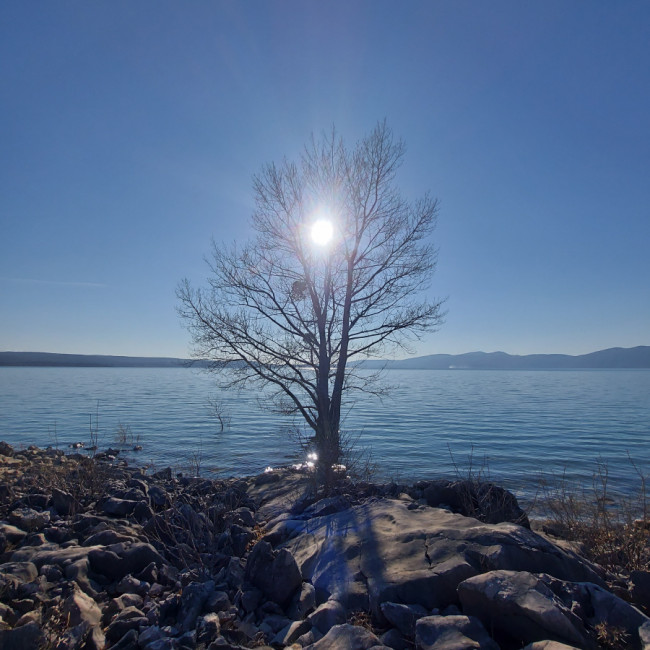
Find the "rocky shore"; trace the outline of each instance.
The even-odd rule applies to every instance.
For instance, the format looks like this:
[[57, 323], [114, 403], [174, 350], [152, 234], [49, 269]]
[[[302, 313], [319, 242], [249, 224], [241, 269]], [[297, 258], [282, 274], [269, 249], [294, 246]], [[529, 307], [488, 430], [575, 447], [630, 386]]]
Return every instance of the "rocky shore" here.
[[20, 451], [0, 442], [0, 649], [5, 650], [156, 650], [258, 648], [466, 650], [565, 650], [569, 648], [626, 648], [650, 650], [649, 574], [637, 571], [636, 583], [625, 583], [576, 554], [567, 545], [532, 530], [514, 496], [494, 485], [436, 480], [407, 485], [373, 485], [344, 480], [326, 495], [317, 490], [308, 472], [280, 470], [245, 479], [213, 480], [176, 475], [168, 468], [152, 473], [118, 464], [110, 453], [89, 456], [33, 447]]

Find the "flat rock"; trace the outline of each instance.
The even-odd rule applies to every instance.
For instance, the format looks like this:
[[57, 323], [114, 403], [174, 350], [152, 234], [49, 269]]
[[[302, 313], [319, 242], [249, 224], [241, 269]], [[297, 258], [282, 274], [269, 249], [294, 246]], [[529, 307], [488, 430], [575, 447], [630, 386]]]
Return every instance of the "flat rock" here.
[[588, 565], [569, 555], [533, 531], [511, 523], [488, 524], [438, 508], [424, 507], [409, 511], [407, 502], [390, 499], [375, 499], [342, 511], [309, 520], [289, 519], [278, 522], [272, 533], [285, 540], [283, 544], [295, 556], [303, 578], [314, 585], [318, 601], [334, 597], [349, 608], [362, 606], [364, 593], [373, 615], [381, 617], [380, 604], [387, 601], [420, 605], [428, 610], [458, 602], [456, 588], [462, 581], [485, 571], [501, 569], [549, 573], [564, 580], [603, 582]]
[[497, 643], [490, 638], [482, 624], [477, 618], [461, 615], [443, 616], [436, 615], [418, 619], [415, 629], [416, 647], [421, 650], [499, 650]]
[[98, 550], [102, 547], [84, 547], [72, 545], [63, 548], [56, 544], [46, 544], [44, 545], [35, 547], [25, 546], [17, 550], [12, 554], [11, 559], [14, 562], [28, 561], [32, 562], [39, 568], [44, 565], [54, 565], [63, 566], [87, 557], [94, 550]]
[[0, 564], [0, 574], [9, 575], [21, 582], [26, 583], [32, 582], [38, 575], [38, 570], [35, 564], [31, 562], [12, 562], [8, 563]]

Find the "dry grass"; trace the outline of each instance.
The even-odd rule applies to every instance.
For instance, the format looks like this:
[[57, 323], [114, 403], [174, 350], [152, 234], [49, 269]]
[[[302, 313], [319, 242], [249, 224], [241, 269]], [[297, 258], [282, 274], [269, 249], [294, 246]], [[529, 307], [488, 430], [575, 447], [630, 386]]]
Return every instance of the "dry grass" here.
[[625, 629], [608, 625], [604, 621], [595, 626], [594, 630], [599, 647], [605, 650], [627, 650], [630, 646], [630, 635]]
[[582, 552], [587, 558], [613, 572], [627, 574], [634, 570], [650, 570], [650, 550], [649, 543], [650, 517], [648, 509], [647, 479], [630, 458], [630, 463], [638, 478], [637, 490], [631, 494], [622, 494], [611, 491], [607, 464], [599, 462], [590, 487], [577, 487], [569, 483], [565, 476], [542, 482], [542, 497], [538, 505], [538, 511], [548, 522], [547, 530], [560, 537], [579, 543]]

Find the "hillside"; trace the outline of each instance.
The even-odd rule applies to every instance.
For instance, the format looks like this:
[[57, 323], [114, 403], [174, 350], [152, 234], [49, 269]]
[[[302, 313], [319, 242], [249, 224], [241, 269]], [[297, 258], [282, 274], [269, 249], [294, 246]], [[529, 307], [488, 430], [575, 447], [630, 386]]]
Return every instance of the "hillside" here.
[[[380, 360], [363, 361], [360, 366], [371, 369], [383, 367], [394, 369], [486, 369], [521, 370], [544, 369], [631, 369], [650, 368], [650, 346], [638, 346], [633, 348], [612, 348], [577, 356], [557, 354], [512, 355], [502, 352], [473, 352], [459, 355], [437, 354], [390, 361]], [[151, 367], [155, 368], [187, 366], [191, 361], [184, 359], [161, 357], [142, 357], [62, 354], [35, 352], [0, 352], [0, 366], [77, 367]], [[203, 365], [199, 362], [192, 362], [196, 365]]]

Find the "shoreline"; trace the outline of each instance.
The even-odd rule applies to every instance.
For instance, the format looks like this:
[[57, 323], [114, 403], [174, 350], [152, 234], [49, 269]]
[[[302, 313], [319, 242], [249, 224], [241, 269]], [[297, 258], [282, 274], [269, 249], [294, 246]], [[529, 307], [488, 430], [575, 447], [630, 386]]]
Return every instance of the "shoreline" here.
[[[318, 491], [309, 474], [288, 468], [245, 478], [212, 479], [175, 476], [169, 468], [150, 474], [137, 467], [121, 467], [80, 454], [34, 448], [19, 450], [0, 442], [0, 576], [0, 646], [15, 648], [172, 650], [258, 647], [333, 648], [542, 648], [541, 642], [562, 642], [576, 648], [605, 647], [606, 634], [624, 634], [628, 648], [650, 648], [650, 621], [643, 612], [650, 609], [650, 573], [643, 570], [620, 576], [577, 555], [575, 546], [533, 530], [514, 496], [496, 485], [439, 479], [406, 485], [343, 481], [327, 494]], [[440, 639], [451, 638], [476, 645], [443, 646]]]

